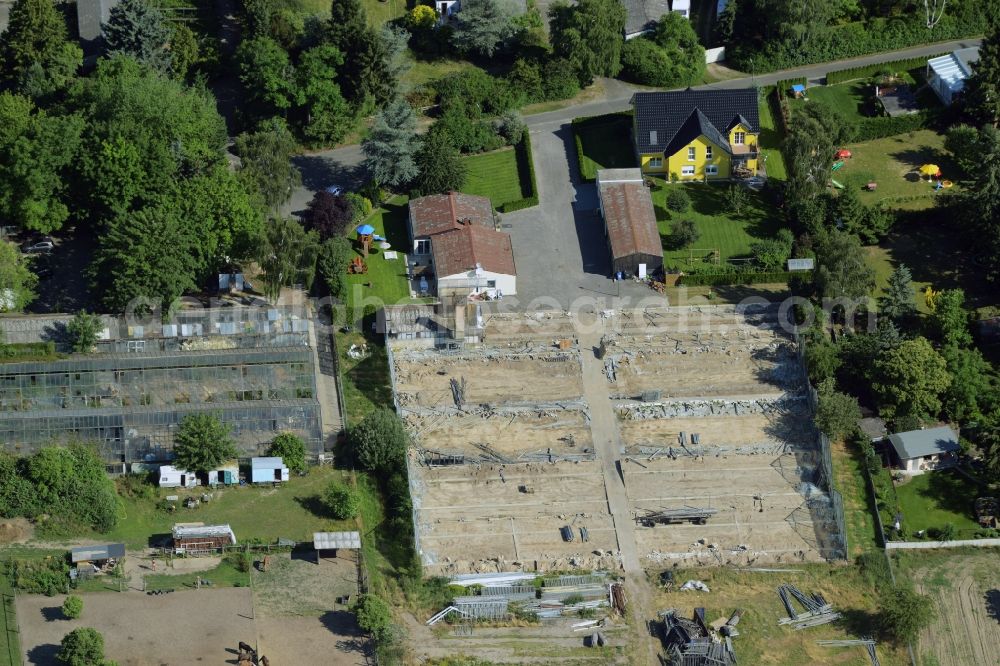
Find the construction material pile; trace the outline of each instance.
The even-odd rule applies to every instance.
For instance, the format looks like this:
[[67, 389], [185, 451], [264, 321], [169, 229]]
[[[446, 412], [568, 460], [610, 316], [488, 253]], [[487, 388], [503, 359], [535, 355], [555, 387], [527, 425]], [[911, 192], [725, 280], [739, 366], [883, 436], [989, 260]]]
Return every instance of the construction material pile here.
[[[780, 619], [778, 623], [784, 625], [791, 624], [795, 630], [831, 623], [841, 617], [840, 613], [834, 611], [833, 606], [827, 602], [820, 594], [807, 595], [793, 585], [783, 584], [778, 587], [777, 591], [790, 617]], [[805, 608], [805, 612], [798, 612], [792, 602], [793, 597]]]
[[705, 620], [705, 608], [695, 608], [692, 620], [678, 616], [676, 609], [668, 609], [659, 613], [662, 619], [663, 641], [667, 651], [668, 663], [674, 666], [736, 666], [737, 660], [732, 645], [732, 637], [739, 634], [735, 629], [743, 612], [738, 609], [716, 632]]

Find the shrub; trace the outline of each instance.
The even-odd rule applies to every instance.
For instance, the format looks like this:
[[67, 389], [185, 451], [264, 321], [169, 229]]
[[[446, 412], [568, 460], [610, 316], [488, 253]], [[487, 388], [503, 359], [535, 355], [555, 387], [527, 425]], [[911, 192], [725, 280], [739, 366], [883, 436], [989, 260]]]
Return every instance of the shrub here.
[[385, 407], [379, 407], [367, 415], [348, 432], [348, 439], [353, 448], [358, 465], [364, 470], [372, 472], [383, 472], [405, 467], [405, 454], [409, 441], [409, 437], [402, 422], [395, 412]]
[[869, 77], [884, 72], [897, 73], [925, 67], [928, 60], [948, 53], [940, 54], [917, 58], [905, 59], [863, 66], [831, 71], [826, 73], [826, 86]]
[[80, 311], [72, 319], [67, 326], [67, 331], [74, 353], [89, 353], [94, 349], [103, 325], [99, 316]]
[[108, 666], [104, 658], [104, 638], [97, 630], [90, 628], [78, 628], [69, 633], [62, 639], [60, 648], [56, 656], [57, 660], [69, 666]]
[[681, 249], [690, 245], [698, 240], [700, 234], [694, 222], [690, 220], [681, 220], [671, 225], [670, 246], [673, 249]]
[[747, 189], [740, 185], [733, 185], [729, 186], [725, 193], [724, 198], [728, 211], [734, 215], [740, 216], [748, 205], [750, 197]]
[[675, 74], [671, 61], [667, 54], [652, 41], [644, 37], [640, 37], [626, 41], [622, 49], [621, 59], [622, 67], [621, 78], [642, 85], [649, 85], [661, 87], [671, 87], [680, 83], [674, 80]]
[[83, 601], [79, 596], [71, 595], [66, 597], [62, 605], [62, 614], [68, 619], [76, 619], [81, 616], [83, 608]]
[[392, 639], [394, 623], [391, 608], [383, 599], [372, 594], [362, 594], [352, 609], [357, 619], [358, 625], [365, 631], [372, 635], [373, 639], [379, 643], [385, 642]]
[[276, 436], [267, 449], [267, 456], [281, 457], [285, 465], [292, 471], [297, 473], [305, 471], [306, 467], [306, 452], [304, 442], [297, 436], [289, 432], [284, 432]]
[[682, 213], [686, 212], [690, 209], [691, 203], [690, 197], [684, 188], [679, 186], [670, 188], [666, 196], [665, 204], [668, 209], [675, 212]]
[[68, 589], [69, 576], [69, 567], [63, 559], [50, 557], [43, 560], [11, 560], [7, 566], [7, 573], [13, 585], [20, 591], [31, 594], [42, 594], [49, 596], [66, 593]]
[[330, 512], [333, 517], [339, 520], [347, 520], [356, 517], [359, 511], [360, 505], [359, 499], [356, 492], [350, 487], [342, 483], [334, 481], [330, 485], [325, 492], [323, 496], [323, 502]]
[[521, 142], [528, 128], [518, 112], [509, 111], [494, 121], [494, 128], [497, 134], [503, 138], [507, 145], [515, 145]]
[[936, 616], [935, 608], [930, 597], [917, 593], [909, 588], [897, 586], [887, 593], [880, 594], [879, 613], [880, 625], [884, 632], [901, 644], [912, 642], [917, 638], [922, 630], [931, 624]]
[[787, 283], [790, 278], [797, 274], [784, 271], [775, 271], [771, 272], [743, 272], [692, 274], [681, 276], [678, 281], [678, 285], [689, 286], [705, 285], [710, 286], [733, 285], [745, 285], [765, 283]]

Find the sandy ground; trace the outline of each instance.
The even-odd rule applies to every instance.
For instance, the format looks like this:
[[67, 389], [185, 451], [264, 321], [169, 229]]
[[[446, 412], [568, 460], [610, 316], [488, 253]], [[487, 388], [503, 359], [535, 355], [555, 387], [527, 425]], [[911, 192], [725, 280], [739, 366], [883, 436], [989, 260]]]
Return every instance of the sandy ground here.
[[[571, 557], [583, 565], [615, 565], [615, 558], [597, 558], [593, 551], [617, 551], [617, 540], [607, 505], [603, 478], [597, 463], [530, 464], [503, 467], [504, 482], [500, 480], [501, 466], [466, 466], [428, 469], [414, 467], [417, 473], [411, 481], [421, 490], [415, 500], [421, 547], [428, 573], [447, 572], [509, 570], [521, 564], [527, 569], [567, 568]], [[574, 543], [562, 541], [559, 530], [563, 525], [571, 525], [575, 532]], [[580, 526], [589, 530], [589, 542], [581, 543], [579, 533]]]
[[729, 447], [743, 447], [773, 442], [782, 443], [786, 442], [801, 443], [809, 440], [812, 419], [803, 411], [786, 414], [753, 414], [745, 416], [691, 417], [679, 417], [664, 419], [650, 419], [620, 420], [619, 425], [622, 437], [627, 447], [636, 446], [658, 447], [669, 446], [677, 448], [679, 432], [685, 432], [688, 437], [694, 433], [699, 434], [702, 447], [724, 446]]
[[63, 636], [74, 628], [91, 627], [101, 632], [105, 640], [107, 657], [116, 661], [122, 666], [189, 666], [194, 663], [221, 664], [234, 659], [239, 640], [254, 644], [255, 635], [249, 589], [232, 588], [224, 589], [179, 591], [163, 596], [150, 596], [135, 592], [88, 594], [84, 596], [84, 613], [80, 620], [63, 620], [59, 611], [64, 597], [17, 596], [17, 613], [26, 665], [53, 666], [57, 664], [54, 657]]
[[310, 552], [307, 557], [291, 557], [287, 554], [272, 555], [267, 573], [256, 573], [254, 578], [257, 606], [260, 614], [267, 617], [313, 615], [319, 616], [330, 610], [342, 610], [347, 607], [337, 607], [335, 603], [336, 598], [357, 594], [357, 565], [354, 551], [340, 551], [335, 559], [324, 554], [318, 565]]
[[1000, 644], [1000, 570], [997, 566], [996, 550], [984, 549], [979, 553], [959, 555], [949, 558], [946, 566], [941, 571], [923, 570], [915, 571], [913, 578], [920, 592], [928, 594], [934, 599], [938, 614], [937, 621], [919, 638], [919, 655], [933, 655], [941, 666], [963, 666], [971, 664], [990, 666], [1000, 664], [997, 648]]
[[276, 618], [260, 617], [257, 621], [261, 653], [267, 656], [272, 665], [299, 665], [364, 666], [368, 663], [365, 657], [366, 644], [350, 612], [346, 610], [326, 612], [318, 617], [286, 617]]
[[499, 414], [491, 416], [476, 414], [457, 415], [452, 417], [407, 415], [406, 421], [412, 432], [419, 433], [416, 443], [420, 446], [443, 452], [463, 452], [474, 455], [482, 453], [474, 444], [483, 443], [505, 454], [516, 455], [520, 453], [552, 450], [557, 453], [580, 454], [593, 453], [593, 444], [585, 413], [579, 410], [549, 411], [540, 410], [511, 414]]
[[450, 380], [466, 380], [465, 402], [470, 405], [521, 402], [572, 400], [582, 395], [580, 362], [578, 354], [571, 352], [564, 354], [547, 353], [537, 357], [523, 357], [511, 359], [493, 359], [478, 356], [469, 358], [464, 357], [440, 356], [432, 358], [414, 358], [401, 354], [396, 355], [396, 388], [402, 406], [454, 406]]

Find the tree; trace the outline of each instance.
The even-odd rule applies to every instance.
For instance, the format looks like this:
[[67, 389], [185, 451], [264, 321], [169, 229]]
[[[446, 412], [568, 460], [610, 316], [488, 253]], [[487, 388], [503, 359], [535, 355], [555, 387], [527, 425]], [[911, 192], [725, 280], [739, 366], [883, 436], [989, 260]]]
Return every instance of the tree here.
[[880, 596], [879, 609], [879, 622], [883, 630], [899, 644], [910, 643], [918, 638], [921, 631], [930, 625], [936, 617], [936, 612], [931, 598], [901, 586], [896, 586]]
[[817, 288], [823, 298], [837, 298], [860, 299], [869, 295], [875, 284], [874, 271], [867, 262], [865, 253], [857, 236], [837, 231], [830, 232], [819, 247], [817, 254], [817, 266], [814, 277]]
[[119, 55], [128, 56], [162, 73], [169, 72], [171, 65], [171, 51], [167, 49], [171, 36], [171, 30], [164, 21], [161, 11], [144, 0], [122, 0], [111, 8], [108, 21], [102, 27], [107, 52], [112, 56]]
[[384, 407], [380, 407], [367, 415], [356, 425], [351, 428], [348, 434], [348, 439], [353, 449], [356, 461], [363, 470], [378, 473], [387, 473], [404, 464], [409, 438], [404, 425], [394, 411]]
[[341, 482], [333, 481], [328, 487], [323, 496], [323, 503], [336, 520], [347, 520], [356, 517], [359, 511], [360, 502], [356, 492], [352, 488]]
[[736, 216], [741, 216], [749, 203], [749, 195], [746, 189], [739, 185], [730, 185], [727, 189], [724, 196], [728, 211]]
[[706, 69], [705, 52], [699, 41], [692, 22], [677, 12], [669, 12], [658, 21], [649, 38], [664, 52], [671, 64], [672, 70], [671, 75], [672, 83], [667, 85], [690, 85], [700, 81]]
[[679, 78], [678, 73], [666, 52], [649, 39], [645, 37], [639, 37], [625, 42], [622, 48], [621, 57], [622, 69], [620, 75], [622, 79], [642, 85], [647, 85], [663, 87], [671, 87], [684, 84]]
[[408, 27], [418, 30], [429, 30], [434, 28], [437, 23], [438, 17], [433, 7], [419, 4], [409, 11], [406, 18]]
[[698, 240], [700, 236], [700, 232], [694, 222], [688, 219], [684, 219], [676, 222], [671, 225], [671, 233], [669, 239], [669, 243], [672, 249], [681, 249], [689, 246]]
[[60, 649], [56, 656], [59, 661], [70, 666], [104, 666], [109, 663], [104, 659], [104, 638], [97, 630], [90, 628], [79, 628], [70, 632], [62, 639]]
[[297, 221], [286, 218], [273, 219], [269, 225], [259, 252], [259, 262], [263, 271], [264, 292], [269, 298], [277, 299], [282, 287], [291, 286], [300, 282], [308, 289], [312, 284], [315, 274], [316, 263], [320, 245], [319, 235], [313, 231], [306, 231]]
[[195, 34], [185, 23], [174, 23], [170, 26], [171, 34], [169, 46], [171, 58], [170, 72], [175, 78], [182, 80], [186, 78], [199, 59], [199, 45]]
[[355, 214], [353, 205], [350, 199], [344, 195], [336, 195], [322, 190], [315, 193], [307, 208], [303, 218], [305, 225], [310, 229], [317, 232], [322, 240], [326, 240], [332, 237], [342, 235], [354, 221]]
[[103, 327], [103, 322], [99, 316], [80, 311], [70, 321], [66, 328], [74, 353], [88, 353], [93, 351], [100, 333]]
[[881, 413], [890, 418], [903, 415], [922, 417], [934, 417], [942, 408], [940, 397], [952, 383], [944, 359], [933, 348], [926, 338], [918, 337], [911, 340], [905, 340], [896, 347], [880, 354], [875, 361], [875, 376], [872, 387], [879, 400]]
[[966, 110], [981, 122], [996, 127], [1000, 126], [1000, 26], [996, 26], [982, 41], [979, 47], [979, 59], [971, 76], [966, 80], [963, 94]]
[[[835, 111], [824, 105], [807, 105], [793, 115], [783, 149], [788, 165], [788, 192], [785, 199], [803, 206], [810, 206], [811, 202], [824, 192], [830, 178], [831, 168], [836, 148], [847, 142], [853, 136], [853, 131]], [[812, 233], [818, 230], [803, 229]]]
[[987, 132], [981, 132], [978, 128], [964, 124], [950, 128], [946, 135], [945, 148], [952, 156], [963, 172], [967, 175], [973, 175], [978, 171], [980, 155], [984, 148], [988, 148], [989, 137]]
[[82, 62], [82, 51], [68, 40], [66, 25], [62, 15], [56, 8], [52, 0], [17, 0], [10, 9], [7, 29], [0, 36], [0, 61], [2, 78], [9, 83], [20, 85], [33, 66], [37, 66], [44, 76], [50, 77], [53, 84], [65, 85]]
[[339, 87], [334, 81], [338, 67], [343, 64], [343, 55], [335, 48], [328, 45], [319, 45], [302, 53], [297, 71], [299, 82], [299, 100], [305, 115], [302, 133], [309, 141], [320, 144], [333, 144], [342, 140], [353, 125], [353, 114]]
[[844, 439], [856, 429], [858, 421], [861, 417], [861, 411], [857, 399], [852, 396], [836, 391], [833, 378], [827, 378], [817, 386], [818, 400], [816, 414], [816, 422], [821, 431], [828, 435], [831, 439], [838, 440]]
[[274, 212], [291, 198], [293, 190], [301, 184], [301, 174], [291, 161], [291, 157], [297, 148], [297, 143], [285, 124], [279, 120], [274, 120], [261, 126], [256, 132], [240, 134], [235, 141], [235, 148], [241, 159], [240, 175], [260, 193], [266, 206]]
[[690, 208], [691, 204], [691, 199], [684, 187], [680, 186], [669, 188], [665, 200], [665, 206], [671, 211], [679, 213], [687, 212]]
[[379, 33], [368, 27], [366, 13], [360, 0], [333, 0], [331, 7], [331, 17], [326, 30], [326, 42], [344, 55], [344, 66], [338, 70], [338, 80], [345, 97], [357, 106], [364, 102], [366, 97], [371, 97], [379, 105], [388, 104], [397, 91], [397, 82], [392, 77], [387, 43], [380, 37]]
[[980, 129], [974, 152], [963, 159], [971, 163], [969, 172], [970, 180], [963, 191], [952, 198], [956, 206], [952, 214], [954, 218], [963, 220], [968, 231], [975, 234], [984, 264], [986, 280], [1000, 279], [1000, 130], [989, 125]]
[[64, 600], [61, 611], [64, 617], [68, 619], [77, 619], [81, 616], [83, 608], [83, 600], [78, 596], [70, 595]]
[[368, 30], [367, 17], [361, 0], [332, 0], [331, 6], [330, 19], [326, 32], [326, 41], [341, 52], [345, 54], [349, 53], [356, 37]]
[[0, 284], [2, 288], [0, 292], [0, 312], [15, 312], [23, 310], [35, 297], [35, 288], [37, 284], [37, 277], [31, 272], [26, 256], [21, 253], [15, 244], [0, 240]]
[[900, 264], [894, 270], [889, 279], [883, 296], [880, 300], [882, 314], [888, 317], [896, 323], [907, 319], [915, 313], [915, 294], [912, 282], [912, 275], [908, 267], [904, 264]]
[[319, 269], [325, 281], [331, 296], [341, 302], [346, 302], [348, 282], [346, 278], [348, 266], [355, 253], [350, 242], [347, 238], [341, 236], [328, 239], [321, 247], [318, 263]]
[[461, 190], [465, 183], [468, 170], [458, 151], [453, 147], [443, 132], [429, 132], [415, 156], [415, 161], [419, 174], [414, 182], [414, 191], [419, 195], [438, 194]]
[[352, 609], [357, 619], [358, 625], [365, 631], [372, 635], [375, 641], [380, 643], [385, 641], [392, 636], [395, 624], [393, 619], [391, 607], [381, 598], [369, 593], [360, 596]]
[[806, 362], [809, 378], [812, 383], [818, 385], [833, 377], [842, 363], [838, 346], [824, 337], [817, 340], [811, 340], [806, 349]]
[[274, 40], [269, 37], [258, 37], [241, 42], [236, 54], [240, 69], [240, 78], [250, 98], [262, 106], [262, 114], [267, 115], [286, 112], [299, 102], [298, 92], [294, 68], [285, 50]]
[[361, 143], [365, 158], [364, 163], [373, 180], [381, 185], [396, 188], [400, 188], [413, 180], [419, 172], [415, 159], [415, 155], [420, 146], [420, 141], [416, 134], [416, 118], [412, 109], [406, 101], [399, 97], [377, 113], [370, 135]]
[[617, 0], [581, 0], [576, 5], [570, 5], [560, 1], [549, 8], [550, 30], [550, 40], [555, 56], [566, 60], [572, 64], [581, 85], [589, 85], [596, 76], [615, 77], [621, 70], [621, 53], [623, 48], [626, 13], [624, 5]]
[[764, 270], [783, 270], [791, 254], [794, 239], [789, 229], [780, 229], [775, 238], [757, 240], [751, 243], [750, 250], [755, 263]]
[[960, 289], [947, 289], [939, 292], [935, 300], [935, 306], [930, 318], [931, 329], [944, 346], [969, 346], [972, 342], [972, 338], [969, 328], [969, 314], [964, 305], [964, 291]]
[[513, 22], [515, 9], [510, 0], [465, 0], [458, 18], [458, 22], [452, 36], [452, 41], [456, 48], [463, 52], [487, 57], [491, 57], [509, 40], [515, 35], [516, 28]]
[[952, 421], [961, 422], [979, 420], [992, 404], [1000, 404], [1000, 392], [995, 385], [992, 367], [979, 350], [960, 347], [956, 345], [947, 345], [941, 351], [952, 379], [951, 383], [942, 398], [944, 412]]
[[293, 472], [297, 473], [304, 472], [306, 468], [306, 452], [305, 445], [301, 438], [290, 432], [283, 432], [276, 436], [269, 446], [267, 452], [267, 456], [281, 457], [285, 465]]
[[204, 412], [190, 414], [182, 420], [174, 437], [174, 463], [178, 468], [193, 472], [205, 472], [217, 468], [223, 463], [237, 456], [237, 451], [228, 426], [223, 424], [215, 414]]

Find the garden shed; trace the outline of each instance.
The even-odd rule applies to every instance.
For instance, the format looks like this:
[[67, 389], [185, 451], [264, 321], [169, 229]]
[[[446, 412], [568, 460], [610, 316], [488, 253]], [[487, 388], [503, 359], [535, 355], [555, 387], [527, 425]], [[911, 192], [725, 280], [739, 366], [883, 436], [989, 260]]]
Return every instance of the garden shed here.
[[199, 485], [199, 481], [196, 474], [175, 467], [170, 465], [159, 466], [159, 487], [191, 487]]
[[958, 436], [949, 426], [891, 434], [888, 439], [891, 446], [890, 454], [896, 467], [906, 474], [917, 475], [925, 472], [952, 466], [957, 463], [957, 454], [961, 449]]
[[289, 468], [285, 466], [281, 457], [255, 457], [251, 459], [251, 483], [271, 483], [289, 481]]
[[359, 550], [361, 546], [360, 534], [356, 531], [343, 532], [315, 532], [313, 538], [314, 547], [318, 564], [322, 551], [334, 551], [334, 558], [337, 554], [337, 551], [342, 549], [353, 550]]
[[197, 521], [196, 523], [181, 523], [175, 524], [172, 530], [173, 547], [175, 552], [179, 554], [199, 555], [214, 552], [227, 546], [236, 544], [236, 538], [229, 524], [217, 525], [205, 525]]
[[612, 274], [635, 275], [651, 275], [663, 267], [663, 251], [650, 192], [644, 183], [640, 168], [627, 169], [608, 169], [598, 170], [596, 179], [602, 217], [604, 221], [605, 233], [612, 259]]

